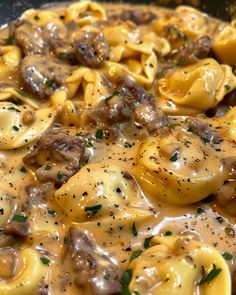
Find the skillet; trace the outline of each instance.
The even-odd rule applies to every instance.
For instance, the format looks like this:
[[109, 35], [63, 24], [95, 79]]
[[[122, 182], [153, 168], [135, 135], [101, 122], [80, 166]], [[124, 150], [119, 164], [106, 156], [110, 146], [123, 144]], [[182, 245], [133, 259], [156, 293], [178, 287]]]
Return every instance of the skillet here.
[[[123, 2], [137, 4], [150, 4], [159, 5], [167, 7], [176, 7], [177, 5], [176, 3], [180, 4], [185, 4], [193, 6], [193, 4], [199, 4], [194, 6], [214, 17], [219, 18], [223, 20], [230, 20], [232, 16], [236, 15], [236, 4], [235, 0], [173, 0], [157, 0], [153, 1], [147, 0], [136, 0], [116, 1], [108, 0], [105, 2]], [[45, 5], [53, 5], [53, 3], [65, 3], [65, 0], [25, 0], [21, 1], [17, 0], [0, 0], [0, 25], [4, 24], [11, 20], [13, 20], [20, 16], [22, 12], [30, 8], [38, 8]]]

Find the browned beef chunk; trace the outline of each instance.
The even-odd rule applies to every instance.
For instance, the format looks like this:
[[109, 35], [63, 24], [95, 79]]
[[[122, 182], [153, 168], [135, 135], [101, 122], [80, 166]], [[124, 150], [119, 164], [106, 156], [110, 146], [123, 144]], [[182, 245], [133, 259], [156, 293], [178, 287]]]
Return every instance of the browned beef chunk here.
[[48, 54], [50, 50], [49, 39], [47, 35], [42, 28], [38, 26], [34, 26], [33, 24], [29, 22], [24, 20], [21, 24], [16, 27], [15, 28], [14, 35], [17, 45], [22, 48], [23, 51], [25, 55], [43, 54]]
[[197, 135], [198, 136], [206, 143], [218, 144], [223, 140], [221, 136], [216, 132], [212, 130], [210, 126], [206, 123], [194, 118], [187, 118], [185, 122], [190, 131]]
[[23, 84], [28, 91], [39, 98], [43, 99], [54, 92], [58, 88], [65, 84], [66, 79], [70, 75], [73, 70], [73, 67], [62, 62], [52, 57], [44, 57], [40, 55], [32, 55], [30, 56], [26, 56], [22, 61], [21, 67], [20, 71]]
[[23, 222], [19, 222], [19, 221], [12, 220], [11, 222], [6, 225], [4, 229], [4, 233], [7, 235], [10, 235], [14, 237], [19, 238], [26, 239], [28, 235], [30, 232], [29, 226], [27, 222], [28, 221]]
[[75, 136], [69, 135], [59, 129], [55, 129], [42, 137], [38, 143], [37, 147], [23, 159], [24, 163], [32, 167], [36, 168], [36, 175], [39, 181], [43, 183], [49, 182], [53, 182], [56, 184], [61, 184], [65, 182], [81, 168], [88, 160], [88, 156], [85, 149], [86, 141], [84, 137], [80, 136]]
[[70, 228], [69, 235], [70, 233], [69, 245], [67, 250], [66, 259], [70, 259], [73, 266], [74, 271], [78, 274], [75, 283], [79, 286], [84, 286], [88, 284], [90, 285], [94, 293], [98, 295], [103, 295], [120, 294], [121, 289], [120, 280], [121, 272], [118, 266], [113, 262], [112, 258], [99, 247], [89, 236], [75, 228]]
[[150, 11], [138, 10], [124, 10], [119, 14], [113, 14], [110, 18], [112, 21], [117, 20], [126, 21], [130, 21], [137, 25], [149, 24], [154, 21], [157, 17], [157, 15]]
[[128, 77], [123, 76], [118, 80], [117, 89], [119, 95], [124, 101], [127, 106], [134, 112], [135, 118], [137, 121], [147, 127], [148, 131], [160, 133], [161, 129], [168, 125], [168, 120], [166, 116], [162, 112], [162, 111], [156, 108], [154, 96], [143, 88], [132, 79]]
[[33, 206], [39, 206], [39, 204], [46, 203], [46, 201], [50, 199], [54, 194], [54, 190], [55, 191], [53, 183], [49, 182], [50, 183], [45, 183], [41, 184], [37, 183], [28, 185], [25, 189], [28, 197], [26, 201], [23, 205], [23, 209], [26, 210], [32, 207]]
[[76, 52], [76, 56], [79, 62], [84, 65], [90, 67], [98, 67], [102, 66], [104, 62], [108, 59], [109, 55], [109, 47], [107, 42], [102, 32], [98, 33], [99, 32], [81, 32], [76, 39], [73, 44], [74, 49], [75, 48]]
[[200, 38], [188, 41], [182, 46], [181, 47], [174, 50], [167, 56], [167, 60], [168, 59], [180, 65], [185, 65], [195, 63], [201, 59], [205, 58], [209, 54], [211, 47], [211, 41], [210, 37], [206, 36], [205, 36], [200, 37]]

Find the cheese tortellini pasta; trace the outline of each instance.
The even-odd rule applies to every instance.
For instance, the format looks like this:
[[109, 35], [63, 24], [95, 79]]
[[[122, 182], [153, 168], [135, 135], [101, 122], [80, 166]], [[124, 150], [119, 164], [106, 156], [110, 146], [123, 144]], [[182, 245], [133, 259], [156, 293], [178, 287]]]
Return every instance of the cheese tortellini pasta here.
[[[162, 99], [167, 101], [163, 108], [166, 113], [180, 114], [185, 115], [186, 108], [196, 110], [199, 112], [203, 112], [210, 108], [215, 107], [224, 97], [228, 93], [236, 88], [236, 77], [233, 75], [231, 67], [227, 65], [221, 65], [213, 59], [207, 58], [195, 64], [184, 67], [175, 71], [171, 74], [159, 81], [159, 89]], [[169, 99], [173, 104], [168, 104]]]
[[97, 164], [90, 164], [83, 168], [76, 174], [68, 180], [69, 181], [56, 191], [55, 198], [58, 203], [68, 218], [71, 218], [75, 221], [84, 222], [92, 219], [108, 217], [114, 217], [118, 214], [124, 217], [133, 212], [143, 214], [150, 216], [148, 211], [150, 204], [142, 194], [137, 184], [130, 174], [124, 169], [115, 165], [109, 164], [99, 163]]
[[27, 106], [16, 106], [15, 104], [8, 102], [0, 102], [0, 135], [1, 137], [0, 148], [4, 150], [17, 148], [25, 145], [30, 143], [40, 137], [42, 133], [47, 131], [48, 128], [53, 124], [56, 112], [53, 108], [42, 109], [35, 111]]
[[21, 250], [17, 256], [15, 263], [17, 265], [10, 267], [14, 268], [12, 277], [6, 278], [1, 278], [0, 285], [0, 293], [3, 295], [29, 295], [36, 294], [38, 287], [39, 283], [44, 279], [48, 271], [48, 266], [43, 264], [37, 251], [30, 248], [26, 248]]
[[[146, 294], [159, 295], [171, 294], [186, 295], [200, 294], [211, 295], [218, 294], [231, 295], [231, 289], [230, 274], [226, 263], [220, 253], [215, 249], [206, 244], [197, 241], [188, 236], [164, 237], [155, 236], [151, 242], [151, 247], [143, 252], [140, 256], [132, 261], [129, 266], [132, 271], [132, 279], [129, 285], [130, 292], [146, 295]], [[219, 275], [211, 281], [203, 283], [203, 279], [214, 267], [221, 270]]]
[[9, 77], [16, 73], [17, 67], [20, 63], [21, 59], [21, 53], [20, 49], [16, 46], [3, 46], [2, 48], [1, 46], [0, 61], [0, 80], [4, 79], [5, 77]]
[[191, 132], [177, 131], [163, 138], [157, 137], [151, 137], [142, 143], [138, 155], [138, 160], [137, 175], [143, 187], [153, 196], [158, 199], [161, 199], [167, 202], [179, 205], [189, 204], [197, 202], [205, 198], [216, 191], [218, 186], [222, 185], [225, 175], [223, 169], [223, 165], [212, 147], [208, 146], [196, 136], [191, 134]]

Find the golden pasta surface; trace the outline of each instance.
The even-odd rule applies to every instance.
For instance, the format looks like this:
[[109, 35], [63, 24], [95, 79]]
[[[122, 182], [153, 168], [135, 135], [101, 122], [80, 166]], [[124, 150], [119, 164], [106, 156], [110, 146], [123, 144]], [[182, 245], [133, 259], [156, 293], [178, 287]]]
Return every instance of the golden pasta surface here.
[[227, 23], [213, 18], [192, 7], [178, 6], [174, 11], [158, 7], [120, 4], [104, 4], [82, 0], [63, 6], [25, 11], [18, 20], [13, 21], [0, 31], [0, 295], [216, 295], [236, 295], [236, 67], [235, 57], [236, 43], [236, 22]]

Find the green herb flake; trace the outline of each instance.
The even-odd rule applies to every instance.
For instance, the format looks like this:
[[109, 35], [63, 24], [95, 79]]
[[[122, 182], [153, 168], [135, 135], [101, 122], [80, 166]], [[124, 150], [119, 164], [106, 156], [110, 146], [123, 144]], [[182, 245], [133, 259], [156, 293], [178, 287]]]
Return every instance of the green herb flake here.
[[173, 235], [171, 231], [166, 231], [164, 235], [167, 236], [172, 236]]
[[142, 254], [143, 250], [139, 249], [141, 250], [135, 250], [132, 254], [130, 260], [131, 261], [137, 258]]
[[15, 89], [15, 91], [19, 94], [24, 97], [29, 97], [29, 94], [26, 92], [20, 89]]
[[62, 180], [64, 176], [60, 171], [59, 171], [56, 176], [58, 180]]
[[110, 100], [115, 96], [118, 96], [119, 94], [119, 92], [118, 91], [114, 91], [111, 95], [105, 98], [105, 101], [106, 103]]
[[15, 111], [19, 113], [22, 112], [14, 107], [9, 107], [8, 110]]
[[21, 167], [20, 172], [24, 173], [28, 173], [26, 172], [28, 171], [26, 167]]
[[136, 226], [135, 222], [133, 222], [132, 229], [133, 236], [136, 237], [138, 235]]
[[224, 87], [227, 91], [229, 91], [231, 87], [229, 86], [231, 85], [225, 84]]
[[63, 243], [65, 244], [63, 245], [67, 245], [69, 241], [69, 238], [68, 237], [64, 237]]
[[13, 221], [22, 222], [22, 223], [26, 221], [27, 219], [27, 217], [22, 215], [14, 215], [13, 220], [12, 218]]
[[210, 140], [207, 138], [205, 137], [201, 139], [204, 141], [202, 142], [206, 143], [210, 143]]
[[127, 269], [122, 275], [122, 276], [120, 280], [120, 282], [122, 286], [126, 286], [126, 288], [129, 284], [132, 278], [132, 269]]
[[191, 127], [190, 127], [186, 130], [189, 132], [193, 132], [193, 128]]
[[105, 274], [103, 278], [106, 280], [110, 280], [110, 276], [111, 278], [110, 274]]
[[44, 265], [48, 265], [50, 261], [49, 259], [45, 257], [41, 257], [40, 259], [41, 261]]
[[77, 137], [78, 135], [78, 137], [82, 135], [82, 132], [79, 132], [75, 134]]
[[93, 142], [92, 144], [91, 140], [87, 140], [86, 142], [86, 146], [90, 148], [91, 147], [93, 147]]
[[149, 237], [144, 240], [144, 244], [143, 245], [145, 249], [149, 248], [151, 240], [152, 240], [154, 236], [151, 236]]
[[39, 21], [40, 19], [41, 18], [37, 15], [35, 15], [34, 18], [35, 21]]
[[94, 216], [102, 207], [102, 205], [100, 204], [98, 205], [97, 205], [89, 207], [85, 207], [85, 212], [92, 212]]
[[19, 127], [18, 127], [14, 125], [12, 127], [15, 131], [19, 131], [20, 130]]
[[187, 61], [186, 63], [186, 60], [179, 60], [175, 63], [177, 64], [175, 65], [180, 67], [186, 65]]
[[178, 157], [178, 153], [176, 152], [170, 157], [170, 161], [175, 162], [177, 161]]
[[56, 215], [56, 211], [52, 210], [48, 210], [48, 214], [52, 216], [55, 216]]
[[226, 260], [232, 260], [233, 259], [233, 255], [227, 252], [226, 252], [222, 254], [223, 258]]
[[97, 129], [99, 130], [97, 130], [95, 135], [96, 139], [100, 139], [101, 141], [103, 138], [103, 130]]
[[185, 140], [184, 143], [185, 146], [188, 147], [190, 146], [188, 145], [192, 143], [191, 142], [187, 140]]
[[204, 209], [200, 207], [197, 208], [197, 213], [200, 214], [204, 212]]
[[56, 82], [53, 80], [47, 80], [46, 83], [47, 86], [50, 87], [55, 88], [56, 86]]
[[140, 294], [138, 291], [134, 291], [133, 294], [136, 295], [140, 295]]
[[222, 270], [221, 268], [217, 268], [215, 264], [213, 262], [213, 268], [206, 274], [202, 277], [199, 283], [199, 285], [200, 285], [211, 282]]
[[123, 295], [132, 295], [131, 292], [130, 292], [128, 287], [126, 286], [124, 286], [124, 288], [123, 286], [120, 294]]
[[48, 171], [52, 169], [52, 166], [48, 165], [47, 164], [44, 168], [44, 170]]
[[22, 104], [20, 99], [16, 98], [11, 98], [9, 101], [16, 105], [18, 105], [18, 106]]
[[5, 44], [8, 45], [13, 45], [14, 40], [13, 36], [9, 36], [6, 40], [5, 38]]

